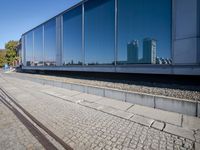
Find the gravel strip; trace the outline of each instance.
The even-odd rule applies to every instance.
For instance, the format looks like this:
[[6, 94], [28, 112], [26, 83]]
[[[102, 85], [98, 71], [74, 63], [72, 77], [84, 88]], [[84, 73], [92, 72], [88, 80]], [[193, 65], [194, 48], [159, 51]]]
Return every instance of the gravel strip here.
[[117, 89], [130, 91], [143, 93], [157, 95], [172, 97], [183, 99], [191, 100], [196, 101], [200, 101], [200, 86], [186, 86], [173, 84], [153, 83], [142, 82], [132, 81], [119, 81], [121, 82], [114, 80], [103, 81], [92, 79], [80, 79], [72, 77], [60, 77], [44, 75], [32, 74], [22, 73], [24, 74], [18, 73], [16, 73], [14, 74], [28, 76], [32, 77], [43, 78], [48, 79], [73, 83], [84, 84], [88, 85], [104, 87], [113, 88]]

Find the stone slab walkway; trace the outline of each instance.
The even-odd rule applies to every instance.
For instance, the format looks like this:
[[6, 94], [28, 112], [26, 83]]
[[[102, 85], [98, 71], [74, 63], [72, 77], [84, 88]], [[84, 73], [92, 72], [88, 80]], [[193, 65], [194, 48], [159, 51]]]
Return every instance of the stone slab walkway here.
[[43, 85], [29, 81], [22, 80], [15, 78], [11, 78], [4, 76], [0, 80], [0, 85], [13, 96], [20, 105], [21, 105], [48, 128], [70, 145], [75, 149], [81, 150], [84, 149], [194, 149], [199, 147], [200, 140], [200, 133], [199, 131], [200, 127], [199, 118], [191, 117], [179, 114], [141, 106], [118, 101], [102, 97], [64, 89]]

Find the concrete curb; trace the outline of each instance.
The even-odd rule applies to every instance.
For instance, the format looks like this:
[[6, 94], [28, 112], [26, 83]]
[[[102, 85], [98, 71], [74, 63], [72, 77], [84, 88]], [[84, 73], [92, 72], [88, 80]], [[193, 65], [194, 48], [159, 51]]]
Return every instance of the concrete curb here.
[[[16, 78], [19, 78], [24, 80], [28, 80], [39, 83], [44, 85], [48, 85], [67, 89], [90, 94], [96, 95], [109, 98], [115, 99], [117, 100], [131, 103], [150, 107], [168, 111], [175, 112], [196, 117], [196, 116], [200, 117], [200, 102], [191, 101], [183, 99], [174, 98], [162, 96], [153, 95], [149, 94], [134, 92], [127, 91], [123, 90], [119, 90], [110, 88], [100, 87], [87, 85], [83, 84], [69, 83], [58, 81], [53, 80], [29, 77], [23, 77], [19, 76]], [[17, 76], [10, 76], [12, 77], [16, 77]]]

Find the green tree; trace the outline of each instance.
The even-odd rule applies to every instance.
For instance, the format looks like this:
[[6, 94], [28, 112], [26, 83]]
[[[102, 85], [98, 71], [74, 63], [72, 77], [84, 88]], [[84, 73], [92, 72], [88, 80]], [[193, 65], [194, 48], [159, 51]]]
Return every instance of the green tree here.
[[4, 50], [0, 50], [0, 67], [3, 67], [6, 62], [6, 57], [5, 59], [6, 51]]
[[18, 44], [18, 41], [10, 40], [12, 41], [7, 42], [5, 45], [5, 49], [8, 50], [15, 50], [15, 52]]
[[18, 43], [18, 41], [14, 41], [13, 40], [9, 41], [9, 42], [5, 44], [6, 53], [5, 57], [6, 61], [9, 65], [12, 65], [13, 61], [16, 60], [17, 60], [17, 55], [16, 51]]

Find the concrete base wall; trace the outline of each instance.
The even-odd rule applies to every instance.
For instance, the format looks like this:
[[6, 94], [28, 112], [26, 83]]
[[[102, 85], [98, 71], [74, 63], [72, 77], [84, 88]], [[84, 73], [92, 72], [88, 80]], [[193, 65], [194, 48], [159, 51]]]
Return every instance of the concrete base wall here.
[[[21, 77], [19, 76], [20, 79], [29, 80], [45, 85], [55, 86], [56, 87], [65, 88], [70, 90], [74, 90], [80, 92], [96, 95], [109, 98], [114, 98], [112, 99], [128, 102], [133, 104], [137, 104], [154, 108], [162, 109], [163, 110], [175, 112], [192, 116], [196, 116], [200, 117], [200, 102], [185, 100], [174, 98], [167, 97], [154, 95], [139, 93], [124, 91], [122, 90], [112, 89], [101, 87], [96, 87], [85, 85], [69, 83], [62, 82], [50, 80], [34, 78], [30, 77]], [[19, 77], [15, 76], [13, 76], [17, 78]]]
[[[194, 65], [194, 61], [193, 64], [193, 65], [151, 65], [147, 65], [143, 64], [139, 65], [115, 66], [92, 66], [94, 67], [89, 66], [85, 66], [61, 67], [33, 67], [35, 66], [29, 67], [23, 66], [22, 69], [25, 70], [40, 70], [67, 71], [73, 71], [92, 72], [98, 72], [117, 73], [134, 73], [153, 74], [158, 74], [177, 75], [200, 75], [200, 65]], [[179, 56], [174, 56], [178, 59]]]
[[194, 116], [198, 115], [196, 114], [197, 108], [196, 110], [197, 103], [192, 101], [183, 100], [172, 98], [163, 97], [155, 96], [155, 108], [158, 108], [164, 110], [171, 111], [175, 111], [179, 113], [189, 115]]
[[139, 93], [133, 93], [129, 92], [129, 94], [127, 91], [126, 96], [126, 102], [127, 102], [140, 105], [146, 106], [154, 108], [155, 107], [154, 100], [154, 96], [152, 95], [143, 94]]
[[198, 108], [197, 115], [199, 118], [200, 116], [200, 102], [198, 102], [198, 106], [197, 110]]

